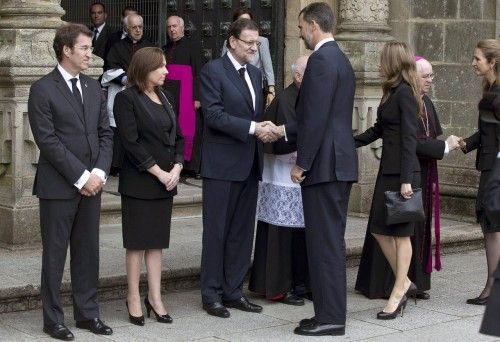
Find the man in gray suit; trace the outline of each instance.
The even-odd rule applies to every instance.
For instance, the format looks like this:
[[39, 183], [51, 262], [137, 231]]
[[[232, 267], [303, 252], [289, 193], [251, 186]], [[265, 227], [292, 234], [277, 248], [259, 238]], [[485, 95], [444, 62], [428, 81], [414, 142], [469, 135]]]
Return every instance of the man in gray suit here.
[[88, 67], [92, 54], [92, 32], [82, 25], [70, 23], [57, 30], [53, 45], [58, 61], [57, 68], [33, 84], [30, 90], [28, 105], [28, 115], [34, 138], [40, 150], [40, 155], [32, 193], [39, 197], [40, 209], [40, 221], [43, 249], [42, 261], [41, 292], [43, 310], [44, 332], [57, 339], [71, 340], [75, 337], [64, 324], [64, 318], [60, 300], [60, 289], [68, 245], [70, 244], [72, 293], [75, 320], [78, 328], [86, 329], [98, 334], [110, 335], [113, 331], [99, 319], [97, 292], [99, 261], [99, 224], [101, 193], [111, 161], [112, 149], [112, 136], [106, 111], [105, 100], [102, 96], [99, 84], [94, 80], [80, 73]]

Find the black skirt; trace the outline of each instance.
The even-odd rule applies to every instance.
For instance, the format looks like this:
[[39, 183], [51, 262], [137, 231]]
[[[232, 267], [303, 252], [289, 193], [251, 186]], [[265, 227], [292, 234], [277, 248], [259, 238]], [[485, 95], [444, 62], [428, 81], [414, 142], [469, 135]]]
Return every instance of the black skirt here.
[[[400, 175], [384, 175], [379, 171], [376, 182], [371, 206], [369, 222], [368, 223], [368, 232], [383, 235], [404, 237], [405, 236], [412, 236], [414, 233], [415, 222], [390, 225], [386, 225], [386, 217], [385, 200], [384, 191], [400, 191], [401, 188]], [[413, 172], [412, 189], [420, 187], [421, 172]]]
[[484, 201], [486, 189], [486, 185], [490, 177], [491, 171], [487, 170], [481, 172], [476, 201], [476, 213], [477, 221], [480, 225], [482, 229], [483, 233], [489, 233], [500, 232], [500, 225], [496, 225], [490, 222], [485, 213], [484, 208]]
[[169, 248], [171, 218], [173, 202], [173, 197], [160, 199], [144, 200], [123, 195], [121, 196], [122, 218], [122, 226], [123, 244], [124, 248], [138, 250]]
[[254, 257], [249, 284], [249, 290], [264, 295], [267, 299], [271, 299], [287, 292], [291, 291], [298, 295], [304, 295], [310, 293], [309, 286], [308, 259], [307, 258], [305, 238], [305, 228], [299, 228], [279, 227], [258, 220], [256, 237]]

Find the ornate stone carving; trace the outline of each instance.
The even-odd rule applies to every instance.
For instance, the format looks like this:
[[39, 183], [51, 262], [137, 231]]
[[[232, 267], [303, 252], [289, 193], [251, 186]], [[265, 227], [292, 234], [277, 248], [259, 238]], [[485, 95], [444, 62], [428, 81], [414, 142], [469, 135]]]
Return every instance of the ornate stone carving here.
[[339, 32], [349, 31], [352, 32], [363, 32], [371, 34], [371, 37], [366, 40], [374, 40], [378, 32], [384, 34], [390, 31], [390, 28], [388, 24], [389, 14], [389, 9], [388, 0], [367, 0], [363, 1], [353, 0], [341, 0], [339, 7], [339, 15], [340, 21]]

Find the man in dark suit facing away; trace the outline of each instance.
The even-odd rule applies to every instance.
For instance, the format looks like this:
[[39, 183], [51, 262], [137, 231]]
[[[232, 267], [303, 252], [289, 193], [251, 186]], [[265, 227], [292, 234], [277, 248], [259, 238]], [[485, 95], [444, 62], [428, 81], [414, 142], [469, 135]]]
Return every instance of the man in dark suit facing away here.
[[43, 249], [42, 260], [41, 293], [43, 312], [44, 332], [57, 339], [71, 340], [75, 337], [64, 324], [64, 317], [60, 299], [60, 289], [68, 245], [70, 246], [72, 292], [74, 316], [78, 328], [86, 329], [98, 334], [110, 335], [113, 331], [99, 319], [97, 293], [99, 262], [99, 225], [101, 190], [110, 167], [112, 150], [112, 137], [104, 99], [98, 82], [80, 73], [88, 67], [92, 54], [92, 32], [81, 24], [67, 24], [57, 30], [53, 45], [58, 62], [55, 69], [31, 86], [28, 103], [28, 114], [33, 135], [40, 152], [33, 193], [39, 197], [41, 234]]
[[334, 14], [327, 3], [312, 3], [300, 11], [299, 18], [300, 35], [308, 49], [313, 51], [308, 60], [296, 106], [297, 126], [286, 125], [286, 133], [292, 138], [296, 132], [297, 144], [297, 161], [291, 172], [292, 181], [301, 183], [306, 231], [306, 238], [312, 291], [314, 303], [315, 317], [303, 320], [295, 330], [296, 335], [341, 335], [345, 334], [346, 308], [346, 261], [344, 237], [349, 197], [352, 183], [357, 181], [358, 171], [357, 156], [352, 131], [352, 117], [355, 86], [355, 77], [350, 63], [333, 38]]
[[257, 139], [267, 140], [274, 137], [271, 131], [272, 123], [258, 121], [262, 119], [263, 101], [260, 70], [249, 64], [258, 49], [258, 26], [250, 19], [241, 19], [234, 22], [230, 28], [228, 43], [228, 52], [225, 56], [208, 62], [201, 70], [201, 102], [204, 118], [204, 136], [203, 140], [201, 174], [203, 178], [203, 230], [201, 272], [201, 290], [204, 310], [211, 315], [227, 318], [230, 314], [226, 307], [230, 307], [251, 312], [260, 312], [263, 308], [249, 302], [242, 292], [242, 283], [249, 269], [253, 241], [258, 184], [262, 171], [262, 144]]

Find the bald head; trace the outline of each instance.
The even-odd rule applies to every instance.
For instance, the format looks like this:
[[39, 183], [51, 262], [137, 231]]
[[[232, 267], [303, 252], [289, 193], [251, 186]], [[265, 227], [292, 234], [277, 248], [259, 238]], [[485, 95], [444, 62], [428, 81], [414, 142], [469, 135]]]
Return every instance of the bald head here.
[[170, 41], [174, 42], [180, 40], [183, 36], [184, 38], [184, 21], [181, 17], [173, 15], [169, 17], [168, 16], [166, 24], [167, 28], [167, 33], [169, 37]]
[[305, 55], [304, 56], [300, 56], [291, 67], [293, 81], [298, 88], [300, 88], [300, 87], [302, 80], [307, 64], [307, 63], [309, 56]]
[[422, 58], [418, 60], [417, 59], [416, 64], [418, 77], [422, 95], [423, 94], [427, 94], [428, 93], [433, 82], [434, 75], [433, 73], [433, 69], [431, 63], [424, 58]]

